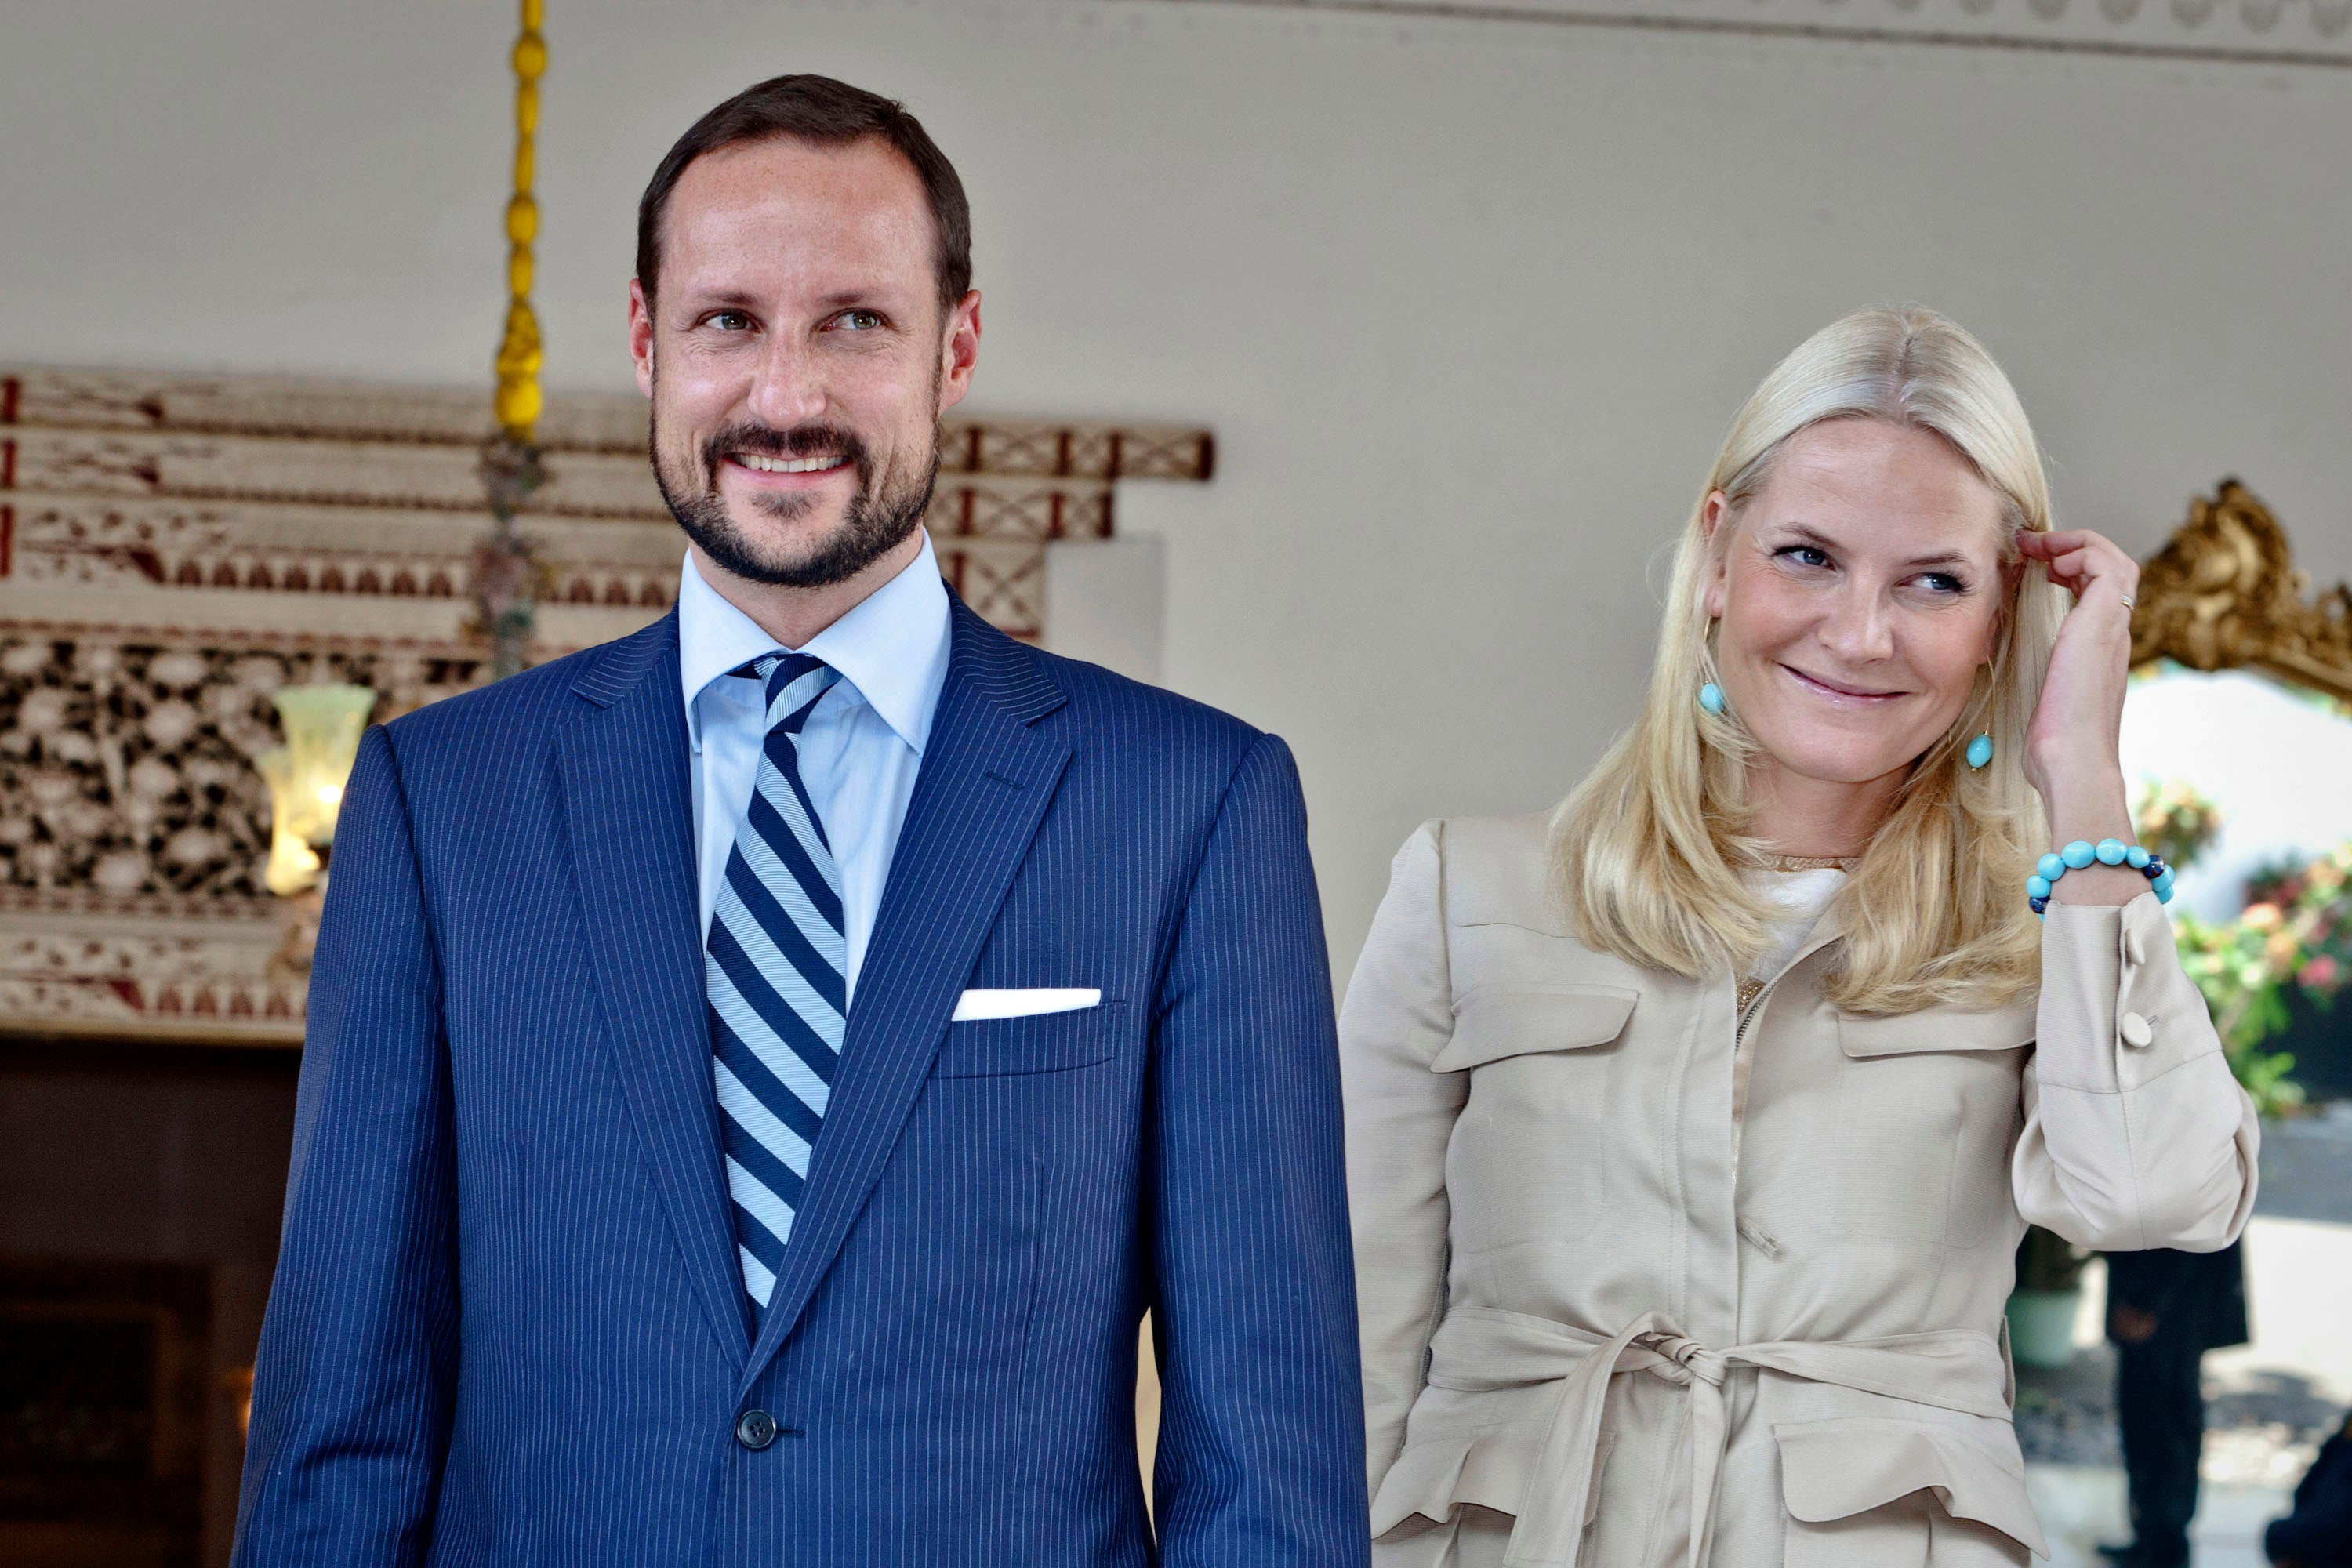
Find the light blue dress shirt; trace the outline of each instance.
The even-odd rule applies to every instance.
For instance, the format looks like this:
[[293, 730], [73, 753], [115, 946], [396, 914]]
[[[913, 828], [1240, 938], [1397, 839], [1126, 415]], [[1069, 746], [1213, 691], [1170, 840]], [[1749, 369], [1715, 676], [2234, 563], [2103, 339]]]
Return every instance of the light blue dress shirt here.
[[[823, 825], [842, 879], [847, 987], [853, 996], [949, 665], [951, 637], [949, 599], [927, 534], [918, 559], [797, 651], [821, 659], [842, 676], [819, 701], [802, 731], [798, 753], [801, 776]], [[748, 811], [765, 735], [763, 689], [759, 680], [730, 673], [782, 645], [702, 580], [689, 553], [683, 571], [677, 605], [683, 696], [690, 749], [701, 926], [705, 939], [733, 844]]]

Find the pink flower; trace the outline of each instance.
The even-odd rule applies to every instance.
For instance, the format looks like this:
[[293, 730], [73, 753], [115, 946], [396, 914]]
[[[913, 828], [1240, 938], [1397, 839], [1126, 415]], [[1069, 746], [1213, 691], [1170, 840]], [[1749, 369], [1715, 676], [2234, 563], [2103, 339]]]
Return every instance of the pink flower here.
[[2319, 955], [2308, 961], [2297, 974], [2298, 983], [2307, 989], [2323, 991], [2332, 988], [2339, 980], [2339, 967], [2336, 959], [2329, 955]]

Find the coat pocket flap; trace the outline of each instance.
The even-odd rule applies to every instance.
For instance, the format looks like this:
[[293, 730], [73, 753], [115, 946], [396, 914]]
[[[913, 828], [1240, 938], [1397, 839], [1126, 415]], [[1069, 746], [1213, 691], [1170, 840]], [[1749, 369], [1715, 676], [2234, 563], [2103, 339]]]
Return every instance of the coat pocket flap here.
[[[1543, 1423], [1520, 1423], [1472, 1432], [1442, 1434], [1407, 1447], [1382, 1479], [1372, 1502], [1370, 1529], [1376, 1540], [1394, 1531], [1402, 1538], [1418, 1531], [1399, 1526], [1451, 1523], [1459, 1506], [1466, 1504], [1516, 1516], [1522, 1509], [1549, 1430]], [[1601, 1479], [1616, 1440], [1614, 1432], [1605, 1432], [1597, 1448], [1583, 1523], [1590, 1525], [1597, 1514], [1601, 1497]]]
[[1968, 1011], [1942, 1006], [1897, 1016], [1868, 1016], [1840, 1013], [1837, 1021], [1840, 1047], [1850, 1058], [1933, 1052], [2007, 1050], [2032, 1045], [2037, 1035], [2037, 1008], [2032, 1003], [1989, 1011]]
[[1585, 984], [1498, 984], [1477, 987], [1456, 1003], [1454, 1037], [1431, 1063], [1433, 1072], [1458, 1071], [1509, 1057], [1584, 1048], [1612, 1042], [1623, 1031], [1639, 995], [1632, 987]]
[[1114, 1026], [1124, 1017], [1125, 1003], [1107, 1001], [1096, 1006], [1053, 1013], [950, 1022], [929, 1074], [934, 1079], [992, 1077], [1060, 1071], [1093, 1065], [1114, 1055]]
[[2027, 1492], [2021, 1465], [1958, 1431], [1924, 1423], [1875, 1418], [1843, 1418], [1773, 1425], [1780, 1459], [1785, 1506], [1791, 1519], [1814, 1524], [1848, 1518], [1926, 1489], [1948, 1515], [1989, 1525], [2043, 1557], [2049, 1553]]

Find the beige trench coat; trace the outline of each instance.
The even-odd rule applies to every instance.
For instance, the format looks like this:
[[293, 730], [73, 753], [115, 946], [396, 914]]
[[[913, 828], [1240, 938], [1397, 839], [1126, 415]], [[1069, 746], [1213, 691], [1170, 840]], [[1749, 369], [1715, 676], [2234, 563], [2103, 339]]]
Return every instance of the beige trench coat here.
[[2219, 1249], [2242, 1231], [2255, 1191], [2256, 1127], [2152, 893], [2121, 908], [2053, 905], [2046, 921], [2039, 1006], [1878, 1018], [1842, 1016], [1819, 991], [1836, 936], [1827, 921], [1738, 1026], [1731, 975], [1697, 983], [1593, 952], [1566, 932], [1549, 891], [1543, 818], [1426, 824], [1403, 847], [1341, 1012], [1349, 1178], [1361, 1315], [1376, 1563], [1507, 1563], [1517, 1568], [1977, 1568], [2044, 1552], [2012, 1427], [2002, 1308], [2027, 1220], [2097, 1249]]

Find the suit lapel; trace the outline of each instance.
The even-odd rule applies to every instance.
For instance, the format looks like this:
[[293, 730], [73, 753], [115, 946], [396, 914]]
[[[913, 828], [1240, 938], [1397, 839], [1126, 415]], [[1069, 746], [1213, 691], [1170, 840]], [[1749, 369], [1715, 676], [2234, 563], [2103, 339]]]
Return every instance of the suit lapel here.
[[955, 601], [950, 665], [846, 1023], [841, 1068], [778, 1279], [743, 1377], [746, 1391], [797, 1321], [877, 1179], [919, 1094], [966, 981], [1069, 759], [1071, 746], [1029, 727], [1064, 700], [1037, 654], [1001, 634]]
[[593, 971], [614, 1054], [661, 1200], [669, 1213], [691, 1280], [722, 1343], [740, 1364], [750, 1342], [722, 1166], [701, 953], [690, 786], [675, 612], [646, 631], [612, 646], [588, 664], [573, 689], [587, 706], [559, 735], [565, 824]]

